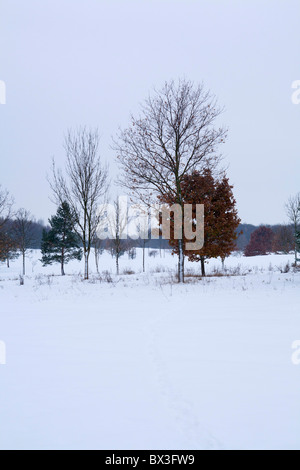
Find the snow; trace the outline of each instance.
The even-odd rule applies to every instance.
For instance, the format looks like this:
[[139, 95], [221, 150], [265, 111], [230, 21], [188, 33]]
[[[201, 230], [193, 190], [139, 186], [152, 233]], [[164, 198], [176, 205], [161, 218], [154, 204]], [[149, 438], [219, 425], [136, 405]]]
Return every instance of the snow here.
[[[241, 274], [221, 277], [216, 275], [201, 279], [196, 276], [200, 269], [199, 264], [185, 263], [189, 275], [186, 285], [179, 285], [173, 282], [177, 261], [169, 252], [153, 257], [146, 256], [147, 272], [142, 274], [142, 253], [139, 249], [137, 258], [132, 261], [125, 254], [120, 261], [120, 272], [130, 269], [136, 273], [116, 276], [114, 260], [105, 252], [100, 259], [101, 271], [110, 271], [98, 277], [91, 257], [91, 281], [82, 281], [83, 263], [73, 262], [66, 266], [67, 277], [59, 276], [60, 265], [43, 268], [38, 260], [41, 254], [36, 251], [29, 255], [24, 287], [19, 285], [21, 259], [14, 261], [9, 270], [4, 264], [0, 264], [0, 340], [6, 344], [6, 365], [0, 365], [0, 449], [296, 449], [300, 449], [300, 366], [292, 363], [292, 344], [300, 338], [300, 317], [299, 313], [300, 273], [280, 273], [287, 262], [293, 263], [293, 255], [276, 255], [248, 258], [236, 255], [226, 260], [227, 274]], [[208, 263], [208, 274], [218, 274], [221, 269], [220, 259]]]

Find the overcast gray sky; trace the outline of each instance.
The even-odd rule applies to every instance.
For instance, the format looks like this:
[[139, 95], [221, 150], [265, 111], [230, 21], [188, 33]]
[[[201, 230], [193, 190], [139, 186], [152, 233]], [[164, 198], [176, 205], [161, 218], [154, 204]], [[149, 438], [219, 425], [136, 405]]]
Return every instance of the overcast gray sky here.
[[61, 166], [65, 158], [62, 143], [64, 134], [68, 128], [83, 125], [99, 127], [101, 134], [101, 153], [111, 164], [112, 175], [116, 175], [113, 152], [110, 148], [111, 138], [120, 126], [126, 126], [131, 112], [135, 113], [143, 100], [154, 86], [159, 87], [167, 80], [182, 77], [204, 83], [217, 97], [226, 110], [222, 117], [223, 123], [229, 127], [229, 139], [223, 148], [241, 219], [251, 224], [285, 222], [284, 202], [290, 195], [300, 191], [300, 105], [291, 104], [292, 82], [300, 79], [300, 0], [238, 1], [222, 0], [159, 0], [118, 1], [114, 0], [0, 0], [0, 80], [5, 81], [7, 89], [6, 104], [0, 106], [0, 182], [15, 196], [17, 207], [26, 207], [38, 218], [46, 219], [56, 210], [49, 199], [50, 192], [46, 179], [53, 155]]

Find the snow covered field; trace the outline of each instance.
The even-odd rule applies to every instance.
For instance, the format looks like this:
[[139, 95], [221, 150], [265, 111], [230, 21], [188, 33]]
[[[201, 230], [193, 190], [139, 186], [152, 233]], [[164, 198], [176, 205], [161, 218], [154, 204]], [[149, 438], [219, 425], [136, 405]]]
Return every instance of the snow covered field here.
[[[296, 449], [300, 449], [300, 367], [292, 363], [292, 343], [300, 338], [300, 274], [279, 272], [293, 256], [278, 255], [250, 258], [232, 256], [226, 263], [227, 270], [240, 276], [196, 278], [201, 266], [187, 263], [187, 269], [190, 274], [185, 285], [177, 285], [173, 280], [177, 260], [168, 253], [149, 258], [147, 249], [146, 257], [147, 273], [141, 273], [141, 251], [133, 262], [126, 255], [121, 258], [121, 272], [132, 270], [133, 274], [114, 275], [114, 261], [107, 252], [100, 259], [101, 279], [93, 271], [90, 281], [83, 282], [79, 274], [84, 263], [72, 263], [66, 267], [67, 277], [59, 277], [59, 266], [43, 268], [38, 260], [41, 254], [33, 252], [27, 262], [27, 274], [24, 287], [19, 285], [20, 259], [14, 262], [10, 269], [0, 264], [0, 339], [6, 343], [7, 364], [0, 366], [0, 449]], [[209, 262], [208, 274], [221, 269], [220, 260]]]

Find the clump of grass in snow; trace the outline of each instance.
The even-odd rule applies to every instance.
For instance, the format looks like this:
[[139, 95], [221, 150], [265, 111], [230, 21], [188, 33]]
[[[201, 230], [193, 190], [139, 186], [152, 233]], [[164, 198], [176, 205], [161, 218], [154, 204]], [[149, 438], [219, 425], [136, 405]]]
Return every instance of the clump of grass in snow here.
[[122, 272], [123, 275], [131, 275], [135, 274], [135, 270], [134, 272], [131, 268], [125, 268]]
[[[50, 286], [53, 284], [53, 280], [54, 274], [50, 275], [39, 274], [35, 276], [35, 279], [36, 285], [41, 286], [46, 285]], [[22, 284], [21, 283], [21, 278], [20, 280], [20, 285], [24, 285]]]

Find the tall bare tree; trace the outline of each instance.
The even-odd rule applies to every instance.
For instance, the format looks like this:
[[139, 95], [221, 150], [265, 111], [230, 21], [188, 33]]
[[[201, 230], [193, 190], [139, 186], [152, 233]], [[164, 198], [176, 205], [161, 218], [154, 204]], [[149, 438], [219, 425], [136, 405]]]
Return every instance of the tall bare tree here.
[[109, 243], [112, 253], [116, 260], [116, 274], [119, 275], [119, 259], [129, 247], [126, 230], [128, 225], [128, 216], [127, 211], [123, 209], [118, 197], [114, 202], [114, 210], [108, 214], [107, 221], [110, 235], [110, 239]]
[[295, 255], [295, 264], [297, 264], [297, 244], [296, 240], [300, 225], [300, 193], [298, 193], [294, 196], [290, 197], [285, 205], [286, 213], [290, 223], [292, 224], [294, 237], [295, 247], [294, 251]]
[[18, 210], [16, 214], [15, 219], [13, 223], [13, 229], [14, 238], [16, 242], [18, 248], [22, 256], [23, 264], [23, 275], [25, 275], [25, 265], [26, 255], [31, 246], [31, 245], [35, 238], [34, 233], [34, 225], [33, 227], [34, 220], [31, 215], [30, 212], [23, 208]]
[[[201, 85], [195, 86], [190, 81], [180, 80], [177, 84], [173, 81], [166, 83], [160, 91], [155, 91], [153, 96], [148, 98], [142, 107], [140, 117], [132, 117], [131, 126], [119, 132], [114, 144], [123, 173], [120, 183], [134, 195], [145, 201], [145, 195], [165, 196], [172, 194], [174, 200], [183, 208], [181, 185], [184, 176], [201, 167], [208, 165], [213, 168], [218, 163], [217, 146], [226, 139], [226, 129], [216, 126], [216, 121], [222, 111], [218, 106], [215, 97]], [[178, 282], [184, 282], [184, 258], [182, 242], [179, 239], [178, 266]]]
[[89, 279], [89, 258], [93, 241], [101, 215], [98, 210], [101, 199], [107, 194], [108, 188], [108, 169], [106, 165], [102, 165], [99, 153], [99, 134], [98, 130], [88, 130], [84, 127], [76, 131], [69, 131], [65, 137], [64, 146], [66, 153], [66, 164], [64, 173], [56, 167], [53, 160], [52, 176], [50, 183], [56, 202], [61, 203], [66, 200], [75, 215], [76, 224], [74, 228], [82, 243], [85, 263], [84, 274], [84, 279]]

